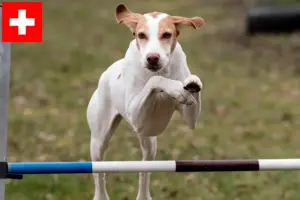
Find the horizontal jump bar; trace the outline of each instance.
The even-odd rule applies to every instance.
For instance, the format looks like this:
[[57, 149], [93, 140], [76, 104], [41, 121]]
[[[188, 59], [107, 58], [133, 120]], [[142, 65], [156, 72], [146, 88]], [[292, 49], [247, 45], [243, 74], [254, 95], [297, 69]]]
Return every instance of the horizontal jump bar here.
[[206, 172], [245, 171], [278, 170], [300, 170], [300, 159], [258, 159], [256, 160], [190, 160], [150, 161], [113, 161], [91, 162], [12, 162], [8, 163], [8, 173], [15, 174], [64, 174], [97, 173], [124, 172]]

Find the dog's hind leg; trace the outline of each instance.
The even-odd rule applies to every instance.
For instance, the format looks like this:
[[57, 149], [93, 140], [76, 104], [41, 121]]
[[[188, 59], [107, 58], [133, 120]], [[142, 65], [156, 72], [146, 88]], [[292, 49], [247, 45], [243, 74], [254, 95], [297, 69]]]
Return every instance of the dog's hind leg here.
[[[157, 138], [155, 137], [151, 137], [139, 136], [140, 145], [142, 152], [143, 160], [154, 160], [155, 156], [156, 156], [157, 146]], [[139, 192], [138, 190], [137, 200], [151, 200], [150, 187], [150, 179], [151, 173], [149, 172], [140, 172], [139, 175]]]
[[[93, 95], [90, 101], [88, 108], [87, 114], [88, 122], [90, 129], [91, 133], [90, 148], [90, 152], [92, 161], [104, 161], [104, 152], [108, 147], [108, 143], [113, 133], [114, 133], [122, 118], [113, 106], [112, 106], [110, 101], [105, 94], [100, 96], [98, 93], [100, 91], [96, 91]], [[94, 176], [95, 189], [94, 200], [108, 200], [109, 198], [106, 190], [106, 186], [105, 175], [104, 173], [99, 174], [94, 172], [93, 176]]]

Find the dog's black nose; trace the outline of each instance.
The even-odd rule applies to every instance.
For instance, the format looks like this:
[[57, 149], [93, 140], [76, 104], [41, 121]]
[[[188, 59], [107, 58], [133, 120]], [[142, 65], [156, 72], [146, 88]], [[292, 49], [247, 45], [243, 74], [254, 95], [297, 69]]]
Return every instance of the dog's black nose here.
[[159, 59], [160, 59], [160, 55], [157, 53], [149, 53], [147, 56], [147, 60], [149, 64], [153, 66], [158, 65]]

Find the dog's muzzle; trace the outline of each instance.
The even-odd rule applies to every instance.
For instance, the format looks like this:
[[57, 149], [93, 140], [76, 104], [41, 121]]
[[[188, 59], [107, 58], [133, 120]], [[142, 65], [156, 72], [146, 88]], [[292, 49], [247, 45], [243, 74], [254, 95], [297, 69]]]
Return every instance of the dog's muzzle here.
[[145, 68], [149, 69], [149, 70], [154, 72], [160, 70], [161, 68], [160, 63], [159, 65], [160, 55], [157, 53], [149, 53], [147, 56], [147, 67]]

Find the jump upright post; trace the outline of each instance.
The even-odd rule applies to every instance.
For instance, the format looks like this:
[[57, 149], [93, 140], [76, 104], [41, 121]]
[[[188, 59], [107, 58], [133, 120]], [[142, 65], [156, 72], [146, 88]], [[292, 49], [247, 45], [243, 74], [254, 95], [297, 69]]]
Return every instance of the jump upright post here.
[[[0, 8], [0, 36], [1, 40], [0, 45], [0, 163], [2, 160], [2, 162], [6, 160], [7, 142], [7, 130], [8, 118], [9, 92], [10, 70], [10, 44], [8, 43], [3, 43], [2, 40], [2, 5]], [[5, 198], [5, 184], [4, 179], [6, 175], [2, 173], [1, 172], [5, 166], [4, 164], [0, 164], [0, 200], [4, 200]]]

